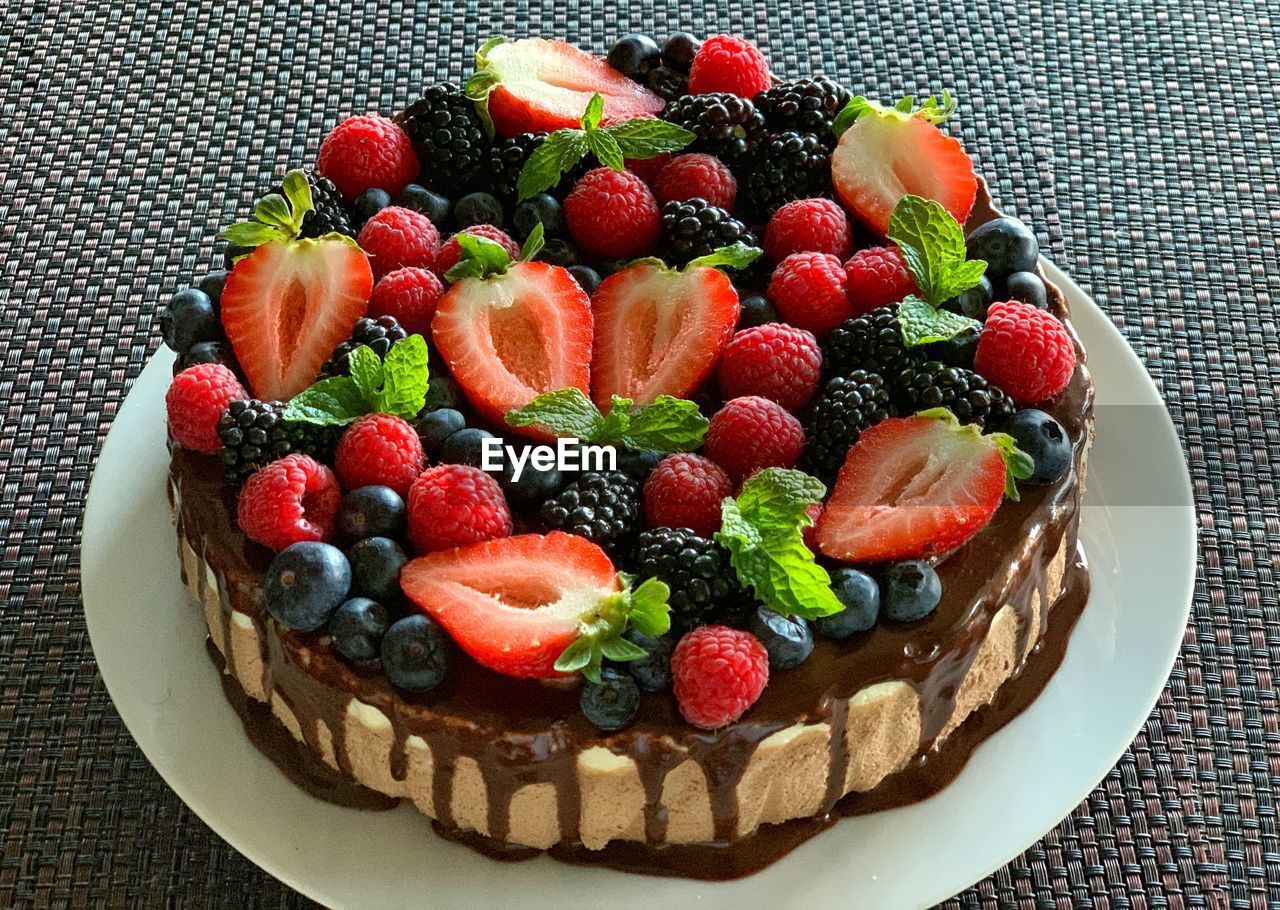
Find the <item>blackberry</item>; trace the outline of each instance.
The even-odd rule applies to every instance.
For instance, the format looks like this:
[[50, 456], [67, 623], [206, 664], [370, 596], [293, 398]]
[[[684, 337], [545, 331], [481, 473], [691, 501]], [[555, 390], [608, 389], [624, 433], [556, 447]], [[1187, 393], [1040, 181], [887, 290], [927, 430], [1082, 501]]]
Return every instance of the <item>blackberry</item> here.
[[746, 179], [746, 197], [749, 204], [762, 216], [769, 215], [786, 202], [823, 195], [828, 191], [830, 182], [830, 150], [816, 134], [788, 131], [772, 136], [761, 145], [757, 155], [757, 163]]
[[[321, 237], [329, 233], [337, 233], [353, 237], [358, 233], [352, 223], [350, 210], [335, 184], [327, 178], [308, 168], [304, 169], [311, 192], [313, 208], [304, 217], [300, 236], [307, 238]], [[274, 194], [284, 196], [283, 184], [270, 188], [265, 195]]]
[[727, 93], [717, 92], [679, 97], [668, 103], [662, 115], [667, 121], [681, 125], [695, 134], [695, 139], [686, 150], [707, 152], [720, 158], [732, 167], [750, 164], [750, 160], [766, 136], [764, 117], [750, 100]]
[[702, 198], [695, 197], [684, 201], [673, 200], [664, 204], [661, 217], [665, 258], [680, 266], [693, 259], [710, 253], [720, 247], [742, 242], [752, 246], [758, 245], [757, 239], [744, 223], [722, 208], [712, 205]]
[[421, 167], [421, 183], [430, 188], [455, 196], [458, 190], [471, 184], [485, 159], [490, 144], [475, 105], [456, 84], [447, 82], [429, 86], [421, 98], [394, 117], [411, 138]]
[[932, 408], [943, 407], [948, 409], [963, 423], [976, 423], [984, 429], [994, 428], [1014, 415], [1016, 408], [1005, 392], [969, 369], [948, 365], [936, 360], [932, 360], [906, 368], [896, 378], [893, 394], [902, 413], [911, 413]]
[[550, 528], [576, 534], [607, 548], [621, 542], [630, 535], [636, 523], [639, 511], [640, 483], [621, 471], [587, 472], [567, 486], [556, 496], [543, 502], [540, 513], [542, 521]]
[[813, 411], [807, 427], [809, 443], [806, 453], [806, 461], [810, 469], [826, 482], [832, 480], [842, 465], [849, 449], [865, 429], [889, 417], [890, 395], [883, 376], [875, 372], [857, 370], [847, 375], [837, 376], [828, 381]]
[[320, 461], [331, 460], [336, 442], [335, 428], [283, 420], [284, 403], [277, 401], [237, 400], [229, 403], [218, 422], [217, 431], [222, 444], [220, 455], [226, 482], [233, 486], [239, 486], [258, 469], [279, 458], [298, 452], [308, 454]]
[[481, 176], [489, 191], [504, 201], [514, 201], [517, 194], [517, 180], [527, 160], [546, 138], [546, 133], [523, 133], [494, 143], [487, 151], [483, 165]]
[[837, 138], [832, 129], [835, 118], [851, 98], [851, 93], [825, 76], [812, 77], [774, 86], [756, 95], [754, 99], [755, 106], [763, 115], [770, 130], [777, 132], [793, 130], [817, 135], [828, 148], [834, 148]]
[[829, 333], [822, 343], [824, 373], [829, 376], [845, 375], [860, 369], [878, 372], [883, 376], [897, 376], [905, 368], [924, 359], [920, 354], [907, 349], [902, 340], [900, 324], [897, 317], [897, 304], [890, 304], [843, 322]]
[[639, 578], [658, 578], [670, 587], [669, 601], [673, 623], [682, 630], [714, 623], [741, 625], [749, 615], [752, 599], [741, 587], [730, 564], [727, 552], [711, 540], [697, 535], [688, 528], [659, 527], [642, 532], [637, 539], [636, 572]]
[[376, 318], [364, 317], [358, 320], [349, 339], [336, 347], [321, 369], [319, 379], [349, 374], [348, 359], [351, 352], [361, 345], [370, 347], [379, 357], [384, 358], [393, 344], [407, 337], [407, 333], [394, 317], [384, 316]]

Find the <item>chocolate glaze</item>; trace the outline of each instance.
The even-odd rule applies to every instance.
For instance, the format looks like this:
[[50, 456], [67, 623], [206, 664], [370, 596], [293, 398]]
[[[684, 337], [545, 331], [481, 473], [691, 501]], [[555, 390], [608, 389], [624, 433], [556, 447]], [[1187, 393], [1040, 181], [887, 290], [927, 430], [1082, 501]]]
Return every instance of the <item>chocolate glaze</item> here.
[[[561, 843], [548, 852], [563, 861], [600, 863], [637, 872], [711, 879], [733, 878], [758, 870], [845, 815], [884, 809], [931, 796], [959, 773], [973, 748], [1033, 700], [1061, 660], [1070, 629], [1087, 599], [1087, 572], [1081, 558], [1069, 565], [1058, 602], [1047, 602], [1046, 567], [1063, 543], [1075, 553], [1083, 459], [1092, 428], [1093, 387], [1077, 340], [1080, 363], [1066, 391], [1047, 409], [1067, 427], [1076, 454], [1068, 476], [1052, 486], [1024, 488], [1020, 502], [1006, 502], [982, 532], [938, 565], [945, 597], [933, 615], [911, 625], [886, 621], [844, 643], [821, 640], [801, 667], [775, 674], [762, 696], [740, 721], [715, 732], [698, 731], [683, 721], [670, 694], [648, 696], [630, 728], [604, 735], [588, 724], [578, 708], [576, 687], [509, 678], [484, 669], [460, 653], [445, 682], [428, 694], [399, 693], [378, 673], [363, 673], [340, 660], [320, 635], [289, 632], [269, 620], [262, 603], [261, 580], [272, 554], [244, 537], [235, 526], [234, 494], [223, 484], [217, 460], [174, 448], [171, 468], [179, 537], [190, 542], [217, 577], [222, 604], [223, 640], [227, 640], [232, 609], [251, 617], [262, 647], [263, 689], [282, 698], [299, 721], [306, 746], [299, 746], [273, 715], [232, 682], [227, 691], [253, 740], [309, 793], [346, 804], [385, 809], [394, 800], [363, 800], [357, 790], [342, 791], [332, 779], [349, 779], [348, 759], [340, 737], [347, 705], [352, 696], [384, 713], [393, 728], [391, 774], [401, 780], [406, 772], [405, 740], [413, 734], [426, 740], [433, 758], [433, 809], [436, 830], [502, 858], [519, 858], [539, 852], [506, 844], [511, 797], [526, 784], [550, 780], [556, 788]], [[819, 814], [738, 837], [737, 787], [760, 741], [796, 723], [828, 723], [832, 729], [828, 790]], [[846, 700], [867, 685], [898, 678], [916, 687], [923, 717], [918, 761], [865, 794], [842, 794], [848, 758], [844, 727]], [[645, 843], [613, 841], [602, 851], [580, 845], [577, 757], [594, 745], [634, 758], [645, 794]], [[976, 712], [935, 751], [934, 744], [955, 707], [956, 694], [999, 607], [1010, 603], [1021, 615], [1019, 654], [1027, 653], [1033, 590], [1041, 596], [1040, 638], [1026, 667], [1014, 668], [1019, 683], [1002, 686], [992, 704]], [[691, 757], [706, 774], [716, 842], [702, 845], [665, 845], [667, 817], [660, 798], [666, 773]], [[460, 829], [453, 817], [452, 788], [457, 760], [463, 754], [477, 760], [487, 789], [489, 837]], [[996, 216], [984, 184], [969, 227]], [[1050, 284], [1051, 308], [1066, 318], [1063, 294]], [[331, 745], [337, 773], [317, 759]]]

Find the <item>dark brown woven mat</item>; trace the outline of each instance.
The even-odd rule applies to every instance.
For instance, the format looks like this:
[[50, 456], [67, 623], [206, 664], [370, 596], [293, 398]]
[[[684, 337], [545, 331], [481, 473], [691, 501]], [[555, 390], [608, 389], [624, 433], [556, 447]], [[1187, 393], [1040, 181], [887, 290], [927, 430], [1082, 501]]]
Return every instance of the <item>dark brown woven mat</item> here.
[[14, 0], [0, 6], [0, 294], [3, 337], [0, 536], [0, 906], [241, 907], [309, 906], [215, 837], [158, 778], [126, 733], [97, 676], [79, 604], [78, 539], [83, 500], [96, 452], [120, 402], [156, 344], [156, 302], [212, 263], [211, 235], [289, 163], [310, 161], [326, 128], [346, 113], [401, 106], [427, 76], [462, 73], [469, 51], [488, 33], [563, 35], [600, 50], [622, 30], [742, 31], [758, 38], [781, 73], [828, 72], [876, 97], [950, 86], [963, 101], [959, 128], [1001, 201], [1036, 225], [1049, 253], [1094, 294], [1145, 361], [1167, 400], [1192, 465], [1202, 560], [1185, 648], [1157, 708], [1119, 765], [1057, 829], [1007, 867], [946, 904], [947, 908], [1280, 908], [1280, 850], [1276, 818], [1280, 741], [1273, 668], [1280, 667], [1280, 619], [1275, 578], [1280, 540], [1273, 454], [1280, 446], [1275, 400], [1280, 377], [1277, 325], [1276, 87], [1280, 71], [1275, 5], [1263, 0], [1067, 2], [972, 0], [962, 6], [907, 0], [882, 3], [760, 0], [751, 6], [500, 1], [449, 6], [401, 3], [256, 4], [194, 0], [79, 4]]

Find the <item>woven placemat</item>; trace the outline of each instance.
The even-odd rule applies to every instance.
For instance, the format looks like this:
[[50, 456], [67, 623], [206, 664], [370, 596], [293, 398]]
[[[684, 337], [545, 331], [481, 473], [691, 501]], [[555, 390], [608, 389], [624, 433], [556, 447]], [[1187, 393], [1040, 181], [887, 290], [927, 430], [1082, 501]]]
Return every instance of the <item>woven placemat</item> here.
[[1280, 445], [1275, 403], [1280, 364], [1273, 296], [1279, 289], [1274, 90], [1280, 70], [1273, 5], [1266, 0], [971, 1], [962, 7], [916, 0], [871, 3], [759, 0], [752, 5], [501, 0], [445, 6], [343, 1], [302, 5], [212, 2], [18, 3], [0, 5], [0, 237], [0, 334], [3, 338], [0, 538], [0, 907], [311, 907], [214, 836], [157, 777], [124, 728], [97, 676], [79, 601], [78, 531], [91, 467], [114, 413], [157, 342], [156, 304], [212, 264], [211, 236], [289, 164], [311, 161], [327, 127], [344, 114], [401, 107], [428, 78], [463, 75], [470, 50], [489, 33], [561, 35], [600, 51], [622, 31], [736, 31], [755, 36], [784, 75], [825, 71], [873, 97], [949, 87], [962, 99], [958, 128], [1001, 202], [1034, 224], [1050, 254], [1096, 297], [1150, 368], [1182, 435], [1194, 482], [1202, 560], [1184, 650], [1156, 709], [1121, 762], [1063, 824], [1011, 864], [944, 905], [949, 908], [1280, 908], [1280, 849], [1276, 820], [1280, 733], [1273, 669], [1280, 666], [1280, 620], [1275, 579], [1280, 540], [1273, 455]]

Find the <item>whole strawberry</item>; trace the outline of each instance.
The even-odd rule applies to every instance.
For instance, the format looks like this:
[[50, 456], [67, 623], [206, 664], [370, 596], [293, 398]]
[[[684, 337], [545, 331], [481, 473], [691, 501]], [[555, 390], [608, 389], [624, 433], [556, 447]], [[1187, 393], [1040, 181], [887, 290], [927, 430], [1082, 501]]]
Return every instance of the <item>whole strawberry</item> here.
[[804, 449], [806, 438], [805, 432], [798, 419], [776, 402], [756, 396], [731, 399], [712, 417], [704, 441], [704, 453], [722, 467], [732, 480], [739, 482], [760, 469], [771, 467], [789, 468], [795, 465]]
[[429, 336], [431, 321], [445, 286], [435, 273], [425, 268], [407, 267], [389, 273], [375, 284], [369, 303], [368, 316], [372, 318], [387, 316], [395, 319], [406, 333]]
[[771, 87], [771, 78], [768, 65], [761, 51], [745, 38], [728, 35], [714, 35], [705, 40], [696, 53], [689, 72], [688, 91], [693, 95], [717, 92], [725, 92], [749, 99]]
[[244, 400], [251, 397], [234, 374], [224, 365], [214, 363], [194, 365], [178, 373], [171, 382], [166, 394], [166, 408], [169, 432], [173, 439], [186, 449], [207, 454], [216, 454], [222, 446], [217, 431], [217, 425], [224, 409], [232, 400]]
[[859, 316], [885, 305], [899, 302], [909, 295], [918, 293], [917, 285], [908, 268], [901, 252], [895, 245], [860, 250], [845, 263], [846, 291], [851, 309], [850, 316]]
[[853, 248], [852, 230], [844, 210], [833, 200], [822, 198], [796, 200], [784, 204], [771, 217], [766, 227], [763, 242], [764, 253], [775, 262], [780, 262], [791, 254], [799, 252], [814, 252], [830, 254], [842, 260], [849, 256]]
[[707, 730], [716, 729], [738, 720], [761, 695], [769, 679], [768, 655], [760, 641], [748, 632], [723, 626], [704, 626], [688, 632], [680, 641], [672, 654], [671, 665], [674, 692], [681, 714], [690, 724]]
[[381, 210], [366, 222], [356, 241], [369, 257], [375, 278], [380, 278], [396, 270], [408, 267], [431, 268], [440, 244], [439, 234], [434, 224], [425, 215], [407, 208], [391, 206]]
[[606, 258], [626, 258], [643, 256], [654, 248], [660, 236], [660, 210], [653, 193], [639, 176], [625, 171], [620, 172], [607, 168], [596, 168], [586, 173], [566, 198], [563, 207], [569, 231], [582, 249], [591, 254]]
[[846, 292], [846, 273], [838, 258], [826, 253], [794, 253], [786, 258], [774, 270], [766, 294], [787, 323], [820, 335], [834, 328], [853, 314]]
[[341, 500], [341, 492], [333, 472], [326, 466], [303, 454], [291, 454], [258, 470], [243, 485], [237, 498], [237, 523], [248, 538], [277, 551], [299, 541], [325, 541], [332, 536], [336, 516]]
[[722, 353], [718, 366], [719, 385], [724, 399], [755, 395], [773, 400], [788, 410], [795, 411], [808, 403], [816, 389], [821, 370], [822, 356], [817, 340], [811, 332], [787, 324], [771, 323], [746, 329], [735, 335]]
[[679, 453], [662, 458], [646, 478], [643, 490], [644, 513], [648, 526], [653, 527], [688, 528], [700, 536], [709, 538], [720, 526], [722, 500], [733, 493], [732, 482], [724, 470], [708, 458], [693, 453]]
[[419, 165], [409, 136], [389, 118], [376, 115], [350, 117], [336, 126], [322, 142], [316, 166], [321, 175], [332, 180], [347, 200], [351, 201], [369, 189], [379, 188], [393, 196], [418, 177]]
[[991, 304], [979, 340], [974, 362], [975, 371], [1005, 391], [1017, 404], [1026, 405], [1051, 399], [1067, 386], [1078, 359], [1071, 336], [1061, 321], [1051, 313], [1024, 302], [1008, 301]]
[[454, 548], [510, 535], [513, 527], [511, 513], [500, 486], [496, 479], [477, 468], [463, 465], [447, 464], [432, 467], [423, 472], [412, 484], [407, 499], [410, 537], [418, 551], [423, 553]]
[[425, 462], [425, 456], [418, 433], [404, 420], [394, 415], [379, 413], [359, 417], [345, 430], [338, 444], [335, 457], [335, 466], [338, 478], [347, 491], [372, 485], [387, 486], [403, 497], [422, 469]]

